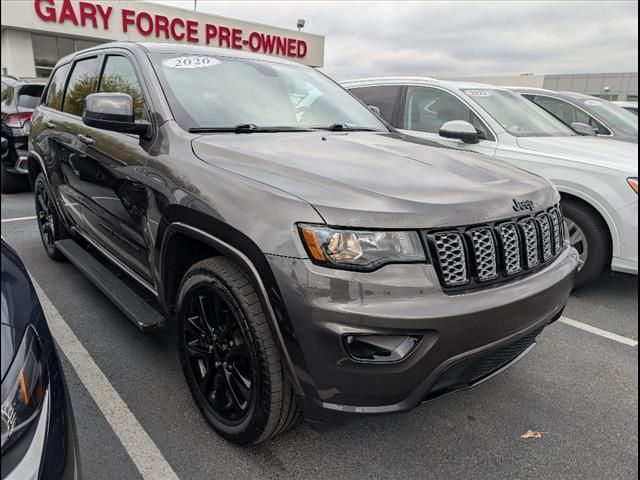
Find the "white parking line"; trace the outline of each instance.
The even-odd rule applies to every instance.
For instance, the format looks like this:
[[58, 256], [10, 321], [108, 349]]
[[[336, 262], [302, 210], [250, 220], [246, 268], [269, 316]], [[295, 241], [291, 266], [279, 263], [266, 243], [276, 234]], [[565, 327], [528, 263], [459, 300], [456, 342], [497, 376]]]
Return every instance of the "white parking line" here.
[[122, 444], [143, 478], [151, 480], [162, 479], [178, 479], [176, 474], [130, 410], [68, 325], [35, 280], [31, 278], [46, 316], [49, 327], [59, 347], [74, 368], [80, 379]]
[[638, 341], [613, 333], [607, 331], [566, 317], [562, 317], [558, 320], [560, 322], [599, 336], [633, 347], [638, 346]]
[[31, 216], [27, 217], [21, 217], [15, 218], [3, 219], [2, 218], [1, 223], [7, 223], [20, 221], [33, 220], [34, 220], [38, 217], [34, 216]]

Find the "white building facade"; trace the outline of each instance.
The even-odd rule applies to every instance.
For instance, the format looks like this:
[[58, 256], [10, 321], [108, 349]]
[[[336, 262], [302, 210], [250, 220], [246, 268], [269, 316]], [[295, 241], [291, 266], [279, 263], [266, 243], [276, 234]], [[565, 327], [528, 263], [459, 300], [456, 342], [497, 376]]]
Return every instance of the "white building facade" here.
[[227, 48], [282, 57], [315, 67], [322, 67], [324, 60], [324, 36], [189, 11], [141, 1], [65, 0], [1, 0], [1, 48], [2, 74], [8, 74], [18, 77], [48, 77], [58, 59], [70, 53], [102, 43], [118, 40], [177, 43]]

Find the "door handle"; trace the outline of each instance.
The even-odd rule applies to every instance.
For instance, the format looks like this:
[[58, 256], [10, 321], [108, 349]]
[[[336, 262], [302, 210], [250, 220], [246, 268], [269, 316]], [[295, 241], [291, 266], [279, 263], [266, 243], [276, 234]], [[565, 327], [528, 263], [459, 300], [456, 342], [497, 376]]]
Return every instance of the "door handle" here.
[[95, 143], [95, 141], [90, 137], [86, 135], [80, 134], [78, 134], [77, 137], [81, 142], [87, 145], [91, 145]]
[[45, 121], [44, 123], [46, 127], [46, 128], [50, 129], [54, 129], [56, 126], [56, 124], [50, 121]]

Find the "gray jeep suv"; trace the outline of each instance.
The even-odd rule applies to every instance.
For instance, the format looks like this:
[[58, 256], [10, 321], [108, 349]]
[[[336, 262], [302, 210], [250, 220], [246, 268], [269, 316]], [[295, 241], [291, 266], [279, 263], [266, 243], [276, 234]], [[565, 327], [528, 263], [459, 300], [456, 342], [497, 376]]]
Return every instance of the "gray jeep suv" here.
[[259, 443], [290, 427], [302, 414], [319, 420], [350, 413], [368, 414], [404, 411], [442, 395], [477, 384], [518, 360], [532, 347], [540, 330], [560, 316], [572, 287], [577, 259], [564, 231], [558, 193], [547, 180], [476, 155], [405, 137], [393, 130], [345, 90], [315, 70], [284, 60], [225, 50], [179, 45], [113, 43], [79, 52], [60, 61], [33, 116], [28, 173], [34, 186], [37, 219], [46, 252], [55, 260], [68, 258], [143, 330], [161, 327], [167, 320], [176, 325], [181, 362], [190, 389], [201, 412], [223, 437], [241, 444]]

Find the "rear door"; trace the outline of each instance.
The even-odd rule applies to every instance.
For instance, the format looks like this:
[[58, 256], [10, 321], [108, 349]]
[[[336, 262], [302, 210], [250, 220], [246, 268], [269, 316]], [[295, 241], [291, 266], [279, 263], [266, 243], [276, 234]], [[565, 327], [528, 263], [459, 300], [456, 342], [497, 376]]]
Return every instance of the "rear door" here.
[[37, 108], [32, 118], [31, 133], [34, 151], [42, 157], [50, 184], [68, 223], [73, 226], [81, 227], [84, 223], [80, 207], [80, 200], [77, 175], [73, 167], [73, 162], [78, 153], [77, 136], [77, 119], [62, 111], [67, 80], [72, 64], [59, 65], [53, 73], [42, 102]]
[[[86, 231], [89, 236], [145, 280], [150, 282], [149, 251], [145, 235], [148, 200], [143, 183], [144, 169], [148, 156], [147, 149], [150, 144], [137, 135], [127, 134], [103, 130], [87, 126], [81, 122], [78, 129], [78, 138], [82, 145], [82, 152], [77, 167], [80, 173], [84, 200], [83, 211], [86, 222]], [[100, 74], [97, 84], [96, 92], [116, 92], [129, 94], [134, 101], [136, 120], [150, 119], [135, 60], [124, 51], [114, 50], [104, 54], [100, 61]]]

